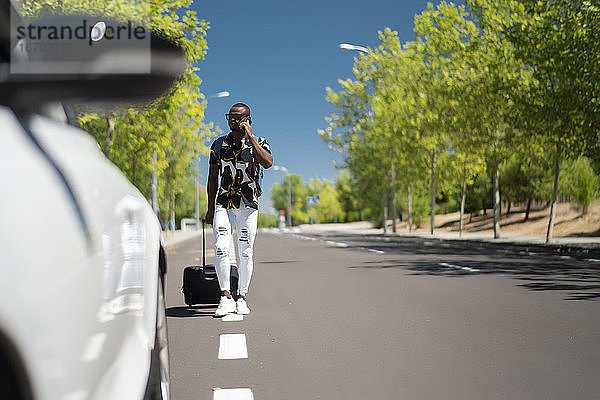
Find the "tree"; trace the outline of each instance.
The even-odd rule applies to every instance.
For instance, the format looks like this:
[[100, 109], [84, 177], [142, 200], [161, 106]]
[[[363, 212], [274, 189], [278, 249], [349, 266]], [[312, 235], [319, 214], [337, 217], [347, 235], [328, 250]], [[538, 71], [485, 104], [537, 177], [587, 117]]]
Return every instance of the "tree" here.
[[475, 176], [471, 185], [467, 185], [467, 193], [465, 207], [466, 212], [471, 213], [470, 220], [472, 220], [473, 213], [481, 209], [482, 209], [485, 216], [487, 213], [487, 209], [493, 208], [492, 197], [492, 179], [488, 174], [486, 169]]
[[423, 55], [429, 87], [425, 87], [424, 92], [428, 94], [426, 107], [429, 123], [424, 127], [427, 132], [438, 132], [434, 135], [430, 135], [431, 205], [431, 215], [430, 230], [433, 234], [434, 224], [435, 202], [437, 189], [435, 168], [440, 164], [444, 177], [440, 182], [445, 192], [452, 192], [456, 186], [454, 177], [462, 177], [460, 184], [461, 190], [461, 207], [460, 230], [462, 235], [462, 223], [467, 185], [472, 178], [483, 166], [483, 161], [478, 154], [482, 146], [480, 141], [474, 135], [473, 121], [477, 121], [469, 113], [471, 109], [461, 106], [471, 100], [473, 95], [468, 89], [473, 82], [465, 83], [465, 76], [472, 77], [473, 55], [480, 41], [478, 27], [470, 20], [466, 8], [443, 2], [436, 8], [429, 4], [427, 10], [417, 17], [415, 31], [423, 44]]
[[277, 210], [283, 210], [287, 209], [288, 201], [288, 180], [291, 180], [291, 187], [292, 221], [292, 225], [296, 225], [308, 222], [308, 212], [306, 208], [306, 197], [308, 197], [309, 190], [306, 186], [301, 175], [293, 174], [284, 176], [283, 181], [283, 185], [279, 184], [274, 184], [271, 189], [271, 198], [273, 207]]
[[[328, 87], [326, 100], [332, 103], [338, 108], [339, 112], [331, 114], [326, 120], [329, 125], [325, 130], [318, 130], [322, 138], [330, 147], [345, 152], [346, 166], [357, 182], [356, 195], [361, 197], [366, 207], [375, 209], [375, 198], [383, 200], [381, 219], [386, 220], [387, 208], [387, 193], [389, 189], [389, 182], [388, 173], [391, 164], [390, 155], [382, 145], [381, 138], [383, 127], [375, 118], [373, 111], [373, 94], [381, 84], [377, 66], [377, 58], [371, 50], [368, 55], [363, 55], [355, 61], [354, 71], [357, 81], [348, 80], [339, 82], [343, 90], [337, 93]], [[367, 190], [359, 192], [362, 188]]]
[[310, 209], [306, 202], [306, 197], [313, 197], [318, 193], [320, 196], [320, 202], [318, 206], [314, 206], [313, 215], [315, 221], [323, 223], [334, 222], [337, 218], [344, 219], [346, 213], [339, 200], [339, 195], [335, 185], [331, 181], [313, 179], [306, 185], [300, 175], [289, 175], [284, 177], [284, 185], [276, 184], [272, 186], [271, 193], [272, 203], [274, 208], [279, 210], [286, 209], [288, 196], [288, 188], [287, 179], [291, 178], [293, 213], [292, 211], [293, 224], [307, 223], [309, 221]]
[[377, 89], [371, 99], [376, 124], [380, 127], [378, 139], [381, 143], [385, 143], [389, 162], [386, 166], [390, 171], [389, 176], [392, 198], [392, 217], [395, 229], [396, 188], [398, 184], [406, 189], [408, 222], [409, 230], [413, 228], [413, 188], [426, 178], [423, 173], [426, 163], [425, 153], [427, 150], [423, 145], [420, 127], [422, 120], [422, 111], [425, 107], [425, 98], [422, 94], [419, 77], [423, 68], [420, 60], [408, 46], [401, 47], [397, 33], [387, 29], [379, 34], [382, 44], [376, 49], [374, 58], [378, 69], [377, 78]]
[[472, 101], [470, 108], [474, 110], [473, 119], [476, 129], [484, 144], [488, 158], [491, 162], [493, 184], [494, 238], [500, 238], [500, 164], [510, 153], [511, 146], [524, 140], [525, 131], [518, 128], [515, 119], [515, 98], [519, 93], [527, 92], [530, 79], [530, 73], [515, 55], [515, 46], [507, 38], [504, 26], [505, 21], [512, 21], [525, 18], [517, 2], [510, 0], [468, 0], [467, 3], [480, 30], [476, 51], [472, 53], [470, 71], [464, 82], [472, 84], [469, 97]]
[[355, 193], [354, 188], [356, 184], [353, 180], [348, 169], [341, 169], [336, 177], [335, 188], [338, 197], [337, 198], [340, 208], [340, 213], [337, 217], [337, 221], [349, 222], [361, 220], [361, 197]]
[[549, 173], [550, 169], [547, 161], [544, 159], [542, 153], [536, 156], [531, 153], [527, 154], [516, 153], [503, 162], [501, 166], [501, 177], [500, 184], [503, 189], [505, 198], [509, 201], [527, 201], [527, 207], [524, 221], [528, 220], [531, 208], [531, 204], [534, 199], [543, 200], [550, 200], [551, 196], [551, 182], [552, 178]]
[[587, 213], [591, 202], [598, 197], [600, 188], [600, 181], [597, 175], [593, 169], [592, 164], [590, 159], [582, 156], [574, 160], [568, 160], [565, 164], [564, 178], [561, 184], [561, 192], [564, 193], [572, 194], [576, 202], [579, 206], [583, 215]]
[[[500, 238], [500, 187], [508, 199], [523, 197], [530, 203], [533, 197], [543, 197], [547, 192], [548, 152], [553, 152], [555, 174], [553, 200], [555, 206], [558, 191], [561, 160], [583, 153], [588, 154], [600, 166], [600, 52], [596, 49], [600, 36], [600, 10], [595, 3], [568, 1], [467, 0], [468, 9], [443, 2], [436, 7], [431, 5], [415, 19], [416, 41], [400, 45], [397, 34], [388, 29], [378, 34], [382, 44], [355, 60], [354, 80], [340, 81], [341, 91], [335, 92], [328, 87], [326, 99], [337, 108], [327, 120], [329, 126], [318, 133], [330, 147], [342, 152], [356, 194], [370, 206], [386, 209], [388, 193], [392, 193], [392, 210], [397, 192], [407, 196], [406, 207], [411, 220], [413, 187], [421, 188], [425, 181], [429, 185], [430, 231], [434, 229], [435, 206], [441, 195], [448, 200], [460, 191], [461, 226], [465, 208], [472, 210], [477, 205], [487, 209], [491, 200], [494, 213], [494, 238]], [[554, 213], [553, 206], [549, 223], [549, 239]], [[519, 183], [508, 180], [511, 176], [521, 178]]]
[[[89, 108], [78, 108], [80, 125], [96, 138], [105, 155], [121, 169], [141, 192], [146, 194], [150, 192], [150, 176], [154, 173], [159, 175], [159, 189], [161, 201], [165, 203], [165, 219], [174, 218], [174, 201], [177, 195], [182, 192], [190, 173], [189, 166], [192, 159], [208, 151], [204, 144], [205, 138], [211, 136], [212, 125], [203, 124], [205, 102], [199, 88], [200, 82], [195, 65], [202, 59], [207, 48], [205, 39], [208, 23], [200, 19], [189, 8], [192, 0], [153, 0], [145, 2], [136, 2], [124, 0], [95, 0], [83, 2], [72, 0], [46, 0], [42, 2], [23, 2], [26, 15], [37, 15], [41, 13], [62, 14], [79, 14], [100, 15], [120, 21], [138, 22], [148, 27], [158, 34], [184, 47], [187, 61], [186, 71], [172, 89], [162, 97], [144, 106], [96, 110]], [[152, 156], [156, 152], [158, 156], [155, 163]]]
[[336, 187], [333, 183], [325, 179], [321, 180], [313, 179], [309, 182], [308, 189], [312, 196], [319, 194], [320, 199], [319, 204], [314, 206], [314, 210], [315, 222], [320, 223], [328, 223], [335, 222], [339, 216], [342, 220], [344, 217], [343, 210], [338, 200], [338, 195]]
[[[462, 236], [464, 224], [464, 215], [467, 196], [467, 190], [468, 186], [473, 184], [476, 178], [481, 172], [485, 170], [485, 163], [482, 157], [475, 152], [461, 151], [463, 152], [456, 152], [450, 156], [450, 160], [453, 166], [447, 170], [457, 172], [447, 179], [452, 185], [450, 192], [453, 192], [458, 186], [460, 188], [459, 213], [459, 236]], [[464, 150], [468, 148], [466, 144]]]
[[598, 121], [598, 81], [600, 54], [597, 47], [598, 31], [600, 27], [600, 9], [591, 2], [579, 2], [566, 0], [540, 1], [527, 0], [523, 2], [523, 10], [527, 18], [503, 24], [521, 60], [531, 69], [534, 80], [530, 95], [521, 101], [521, 107], [527, 110], [533, 124], [537, 125], [542, 141], [553, 149], [554, 173], [553, 194], [546, 238], [547, 243], [552, 238], [560, 181], [561, 164], [565, 159], [578, 155], [597, 143]]

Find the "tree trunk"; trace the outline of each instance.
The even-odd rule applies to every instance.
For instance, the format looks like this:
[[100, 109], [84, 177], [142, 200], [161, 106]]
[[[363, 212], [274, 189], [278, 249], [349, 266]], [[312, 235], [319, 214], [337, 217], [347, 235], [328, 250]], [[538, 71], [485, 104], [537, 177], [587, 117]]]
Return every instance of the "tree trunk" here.
[[431, 188], [430, 211], [430, 232], [432, 236], [434, 232], [435, 214], [435, 207], [436, 185], [436, 179], [435, 175], [436, 171], [436, 150], [433, 150], [431, 160], [431, 183], [430, 190]]
[[527, 221], [529, 217], [531, 207], [532, 199], [528, 199], [527, 210], [526, 208], [526, 213], [524, 221]]
[[166, 201], [164, 212], [164, 219], [163, 221], [165, 230], [169, 230], [169, 226], [168, 222], [169, 220], [170, 200], [170, 196], [168, 195], [169, 191], [169, 185], [167, 185], [165, 189], [165, 203]]
[[407, 187], [407, 194], [408, 200], [407, 198], [408, 206], [408, 222], [409, 232], [412, 232], [413, 223], [412, 212], [412, 200], [411, 187], [410, 182]]
[[391, 202], [392, 224], [392, 230], [395, 234], [397, 232], [396, 223], [397, 212], [396, 208], [395, 183], [395, 168], [394, 163], [392, 163], [391, 170]]
[[173, 230], [176, 230], [175, 215], [175, 189], [172, 189], [171, 192], [171, 218], [173, 225]]
[[386, 193], [387, 192], [383, 191], [382, 197], [382, 201], [383, 221], [383, 233], [386, 234], [387, 232], [387, 215], [388, 211], [387, 204], [387, 198]]
[[463, 222], [464, 210], [466, 195], [467, 186], [466, 175], [466, 159], [465, 159], [463, 171], [463, 182], [461, 192], [460, 214], [459, 231], [459, 237], [462, 237], [463, 229]]
[[499, 178], [499, 160], [497, 155], [494, 161], [494, 168], [493, 189], [494, 193], [493, 195], [494, 205], [493, 203], [494, 209], [494, 238], [496, 239], [500, 238], [500, 201]]
[[110, 158], [109, 156], [113, 141], [114, 127], [115, 122], [113, 116], [110, 116], [106, 118], [107, 123], [107, 127], [106, 131], [105, 140], [103, 151], [104, 155], [108, 158]]
[[554, 183], [550, 215], [547, 232], [546, 239], [546, 244], [552, 239], [554, 223], [555, 223], [555, 217], [557, 205], [558, 189], [560, 176], [561, 158], [561, 146], [559, 141], [557, 144], [556, 155], [555, 172]]
[[511, 201], [508, 201], [507, 211], [506, 213], [507, 215], [510, 214], [510, 211], [512, 203]]

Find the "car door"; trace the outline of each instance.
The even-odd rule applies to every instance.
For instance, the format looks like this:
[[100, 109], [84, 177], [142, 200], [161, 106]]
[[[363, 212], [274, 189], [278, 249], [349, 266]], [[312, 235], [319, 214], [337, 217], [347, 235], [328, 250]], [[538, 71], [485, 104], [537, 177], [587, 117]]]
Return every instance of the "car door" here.
[[[78, 214], [88, 243], [88, 254], [82, 269], [73, 272], [71, 280], [84, 282], [79, 293], [71, 297], [87, 297], [69, 312], [82, 325], [83, 335], [88, 338], [79, 356], [80, 366], [74, 373], [81, 373], [81, 380], [89, 386], [93, 381], [101, 386], [92, 390], [114, 397], [119, 392], [126, 398], [140, 397], [139, 389], [144, 387], [149, 367], [149, 353], [154, 343], [160, 226], [145, 198], [101, 152], [95, 140], [83, 131], [40, 116], [35, 116], [27, 120], [27, 126], [59, 168], [70, 185], [74, 200], [80, 210]], [[75, 366], [78, 360], [72, 359]]]

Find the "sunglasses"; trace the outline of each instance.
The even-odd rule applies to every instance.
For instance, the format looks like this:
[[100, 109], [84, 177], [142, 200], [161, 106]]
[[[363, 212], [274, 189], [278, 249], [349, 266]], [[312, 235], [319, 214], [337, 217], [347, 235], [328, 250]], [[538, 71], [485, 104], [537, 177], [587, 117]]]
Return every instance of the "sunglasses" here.
[[240, 121], [241, 120], [245, 117], [250, 117], [250, 115], [248, 114], [225, 114], [226, 119], [229, 120], [236, 120]]

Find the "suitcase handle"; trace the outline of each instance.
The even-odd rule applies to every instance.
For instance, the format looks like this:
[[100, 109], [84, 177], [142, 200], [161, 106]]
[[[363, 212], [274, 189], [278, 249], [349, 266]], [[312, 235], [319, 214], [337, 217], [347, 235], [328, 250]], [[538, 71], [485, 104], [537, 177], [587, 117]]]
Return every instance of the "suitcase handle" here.
[[205, 219], [202, 219], [202, 262], [203, 268], [206, 266], [205, 261], [205, 231], [204, 233], [205, 227]]

